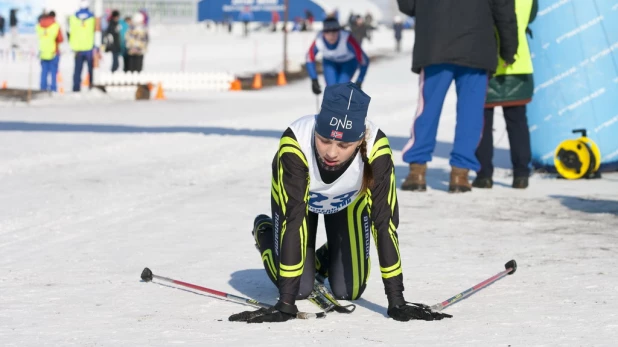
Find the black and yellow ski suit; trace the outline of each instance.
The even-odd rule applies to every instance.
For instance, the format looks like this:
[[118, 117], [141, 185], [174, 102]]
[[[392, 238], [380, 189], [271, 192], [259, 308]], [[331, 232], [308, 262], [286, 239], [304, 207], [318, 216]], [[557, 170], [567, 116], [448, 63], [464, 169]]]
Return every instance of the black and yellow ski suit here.
[[[316, 238], [318, 214], [309, 210], [311, 181], [308, 158], [318, 154], [303, 152], [292, 129], [288, 128], [281, 137], [279, 147], [272, 164], [272, 187], [271, 196], [272, 218], [272, 232], [256, 234], [256, 244], [260, 252], [266, 271], [279, 290], [280, 296], [279, 300], [293, 305], [296, 299], [306, 299], [312, 290], [316, 271], [328, 277], [333, 294], [339, 299], [352, 300], [360, 298], [365, 288], [370, 271], [369, 241], [371, 232], [378, 252], [381, 274], [389, 304], [403, 304], [403, 281], [397, 229], [398, 225], [398, 205], [392, 152], [387, 138], [382, 131], [376, 130], [372, 148], [367, 148], [367, 157], [363, 160], [365, 165], [370, 165], [373, 173], [374, 183], [369, 189], [361, 193], [342, 210], [331, 214], [323, 214], [328, 242], [316, 251]], [[327, 184], [334, 183], [348, 168], [351, 161], [337, 171], [319, 170], [321, 180]], [[357, 149], [355, 156], [362, 155]]]

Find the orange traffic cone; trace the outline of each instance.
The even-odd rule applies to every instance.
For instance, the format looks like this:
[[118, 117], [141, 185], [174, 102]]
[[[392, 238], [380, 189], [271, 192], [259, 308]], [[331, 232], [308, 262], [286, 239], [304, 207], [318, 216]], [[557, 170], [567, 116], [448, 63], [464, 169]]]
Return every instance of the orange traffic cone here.
[[63, 81], [63, 80], [62, 76], [60, 72], [58, 72], [56, 78], [56, 82], [58, 86], [58, 91], [60, 94], [64, 94]]
[[2, 82], [2, 85], [1, 89], [7, 89], [7, 82], [6, 80]]
[[287, 82], [285, 74], [283, 71], [280, 71], [278, 75], [277, 84], [278, 85], [280, 86], [288, 84], [287, 83]]
[[230, 89], [232, 91], [238, 91], [242, 90], [242, 86], [241, 82], [237, 77], [235, 80], [231, 82]]
[[82, 83], [82, 86], [87, 87], [91, 86], [90, 85], [89, 80], [90, 82], [90, 77], [88, 73], [87, 73]]
[[162, 84], [163, 83], [159, 82], [157, 88], [157, 92], [154, 99], [157, 100], [165, 100], [164, 92], [163, 89]]
[[262, 77], [260, 73], [256, 73], [258, 74], [255, 74], [252, 86], [253, 89], [261, 89], [262, 87]]

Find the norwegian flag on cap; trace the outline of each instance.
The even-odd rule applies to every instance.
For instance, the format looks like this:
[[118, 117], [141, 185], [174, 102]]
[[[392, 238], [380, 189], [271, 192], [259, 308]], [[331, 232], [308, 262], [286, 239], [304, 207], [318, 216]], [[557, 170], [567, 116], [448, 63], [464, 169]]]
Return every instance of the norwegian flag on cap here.
[[332, 138], [341, 139], [342, 139], [343, 135], [343, 132], [338, 131], [334, 130], [332, 130], [331, 133], [330, 137]]

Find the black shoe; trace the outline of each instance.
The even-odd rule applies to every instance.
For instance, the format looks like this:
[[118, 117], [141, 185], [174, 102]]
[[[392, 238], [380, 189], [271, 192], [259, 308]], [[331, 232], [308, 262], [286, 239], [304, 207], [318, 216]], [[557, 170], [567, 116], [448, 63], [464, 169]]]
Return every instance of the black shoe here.
[[528, 187], [529, 183], [529, 179], [527, 176], [524, 176], [520, 177], [514, 177], [513, 180], [512, 187], [516, 189], [525, 189]]
[[262, 233], [267, 230], [272, 230], [272, 217], [262, 214], [260, 214], [255, 218], [254, 222], [254, 226], [252, 232], [255, 242], [255, 246], [259, 251], [259, 245], [258, 236]]
[[488, 178], [476, 177], [471, 185], [476, 188], [489, 189], [493, 187], [493, 182], [492, 178]]

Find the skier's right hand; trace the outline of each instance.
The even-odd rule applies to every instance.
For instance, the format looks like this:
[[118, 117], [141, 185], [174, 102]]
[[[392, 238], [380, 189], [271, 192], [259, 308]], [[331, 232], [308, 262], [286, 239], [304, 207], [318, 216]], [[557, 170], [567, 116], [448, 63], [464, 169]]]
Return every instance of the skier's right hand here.
[[237, 321], [251, 323], [276, 322], [284, 322], [288, 320], [296, 318], [298, 311], [296, 305], [288, 304], [279, 301], [276, 305], [270, 308], [261, 308], [256, 311], [246, 311], [231, 315], [228, 321]]
[[322, 90], [318, 80], [317, 79], [313, 79], [312, 82], [312, 90], [315, 95], [318, 95], [322, 93]]

